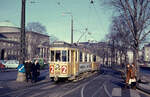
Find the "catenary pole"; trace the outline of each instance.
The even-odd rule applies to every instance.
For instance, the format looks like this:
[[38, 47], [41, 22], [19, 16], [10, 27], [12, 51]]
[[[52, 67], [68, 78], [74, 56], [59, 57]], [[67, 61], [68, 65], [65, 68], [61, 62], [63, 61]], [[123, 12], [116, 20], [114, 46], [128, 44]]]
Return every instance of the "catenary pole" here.
[[71, 14], [71, 44], [73, 44], [73, 16]]
[[[19, 65], [24, 63], [25, 61], [25, 57], [26, 53], [25, 55], [26, 51], [25, 46], [26, 48], [25, 43], [25, 36], [26, 38], [25, 31], [25, 6], [26, 0], [22, 0], [22, 4], [21, 15], [21, 26], [20, 39], [20, 47], [19, 60]], [[16, 81], [23, 82], [26, 80], [25, 73], [22, 72], [18, 72]]]
[[20, 43], [21, 41], [20, 46], [20, 59], [19, 63], [22, 64], [25, 62], [25, 46], [26, 48], [25, 43], [25, 36], [26, 38], [25, 29], [25, 6], [26, 0], [22, 0], [22, 4], [21, 17], [21, 32], [20, 41], [21, 39]]

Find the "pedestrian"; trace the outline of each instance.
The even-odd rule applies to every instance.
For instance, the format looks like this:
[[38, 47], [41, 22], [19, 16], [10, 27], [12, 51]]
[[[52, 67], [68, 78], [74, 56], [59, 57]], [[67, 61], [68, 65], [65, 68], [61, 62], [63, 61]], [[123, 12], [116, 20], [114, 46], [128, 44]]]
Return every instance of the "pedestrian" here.
[[130, 80], [131, 84], [131, 88], [136, 89], [136, 68], [134, 63], [132, 63], [131, 68], [131, 76]]
[[32, 81], [31, 71], [32, 67], [31, 68], [32, 65], [30, 60], [29, 60], [25, 62], [25, 67], [26, 79], [27, 83], [29, 79]]
[[36, 82], [37, 80], [37, 69], [34, 62], [32, 64], [32, 82]]
[[126, 67], [126, 88], [129, 88], [130, 84], [129, 82], [131, 75], [131, 71], [130, 73], [131, 69], [130, 64], [127, 64]]
[[36, 59], [35, 64], [36, 70], [37, 70], [36, 74], [37, 80], [40, 75], [40, 65], [38, 61]]

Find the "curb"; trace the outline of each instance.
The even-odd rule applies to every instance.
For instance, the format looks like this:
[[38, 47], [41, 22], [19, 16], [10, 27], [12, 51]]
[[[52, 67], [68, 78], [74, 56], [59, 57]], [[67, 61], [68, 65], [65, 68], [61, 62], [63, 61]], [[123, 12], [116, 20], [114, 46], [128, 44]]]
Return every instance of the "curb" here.
[[150, 90], [145, 89], [141, 87], [140, 87], [138, 84], [136, 88], [141, 91], [150, 95]]

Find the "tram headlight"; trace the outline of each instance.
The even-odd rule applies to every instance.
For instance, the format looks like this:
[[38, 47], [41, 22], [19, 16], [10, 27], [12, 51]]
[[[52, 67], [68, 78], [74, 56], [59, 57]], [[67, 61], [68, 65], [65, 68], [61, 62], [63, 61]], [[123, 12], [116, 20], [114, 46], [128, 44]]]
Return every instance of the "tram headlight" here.
[[60, 65], [59, 67], [59, 64], [56, 64], [56, 68], [54, 69], [59, 69]]

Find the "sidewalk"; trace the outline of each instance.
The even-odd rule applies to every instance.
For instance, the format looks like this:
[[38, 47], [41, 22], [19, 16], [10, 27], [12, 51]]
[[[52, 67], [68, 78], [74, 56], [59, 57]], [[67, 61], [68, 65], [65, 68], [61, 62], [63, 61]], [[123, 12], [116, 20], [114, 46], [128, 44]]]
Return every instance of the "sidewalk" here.
[[150, 75], [145, 75], [147, 74], [141, 76], [141, 84], [140, 82], [137, 87], [139, 90], [143, 90], [142, 91], [147, 93], [150, 94]]
[[27, 82], [26, 81], [24, 82], [18, 82], [15, 80], [4, 82], [6, 81], [1, 81], [0, 86], [2, 88], [12, 90], [24, 89], [25, 88], [36, 86], [50, 82], [51, 80], [47, 78], [41, 80], [39, 77], [39, 81], [38, 81], [35, 83], [29, 82], [31, 81]]
[[[142, 82], [138, 83], [137, 88], [138, 89], [149, 94], [150, 94], [150, 74], [145, 74], [141, 75], [141, 81]], [[125, 80], [125, 73], [124, 75], [125, 71], [122, 67], [121, 69], [121, 66], [113, 66], [113, 69], [118, 71], [121, 72], [123, 80], [124, 78]]]

